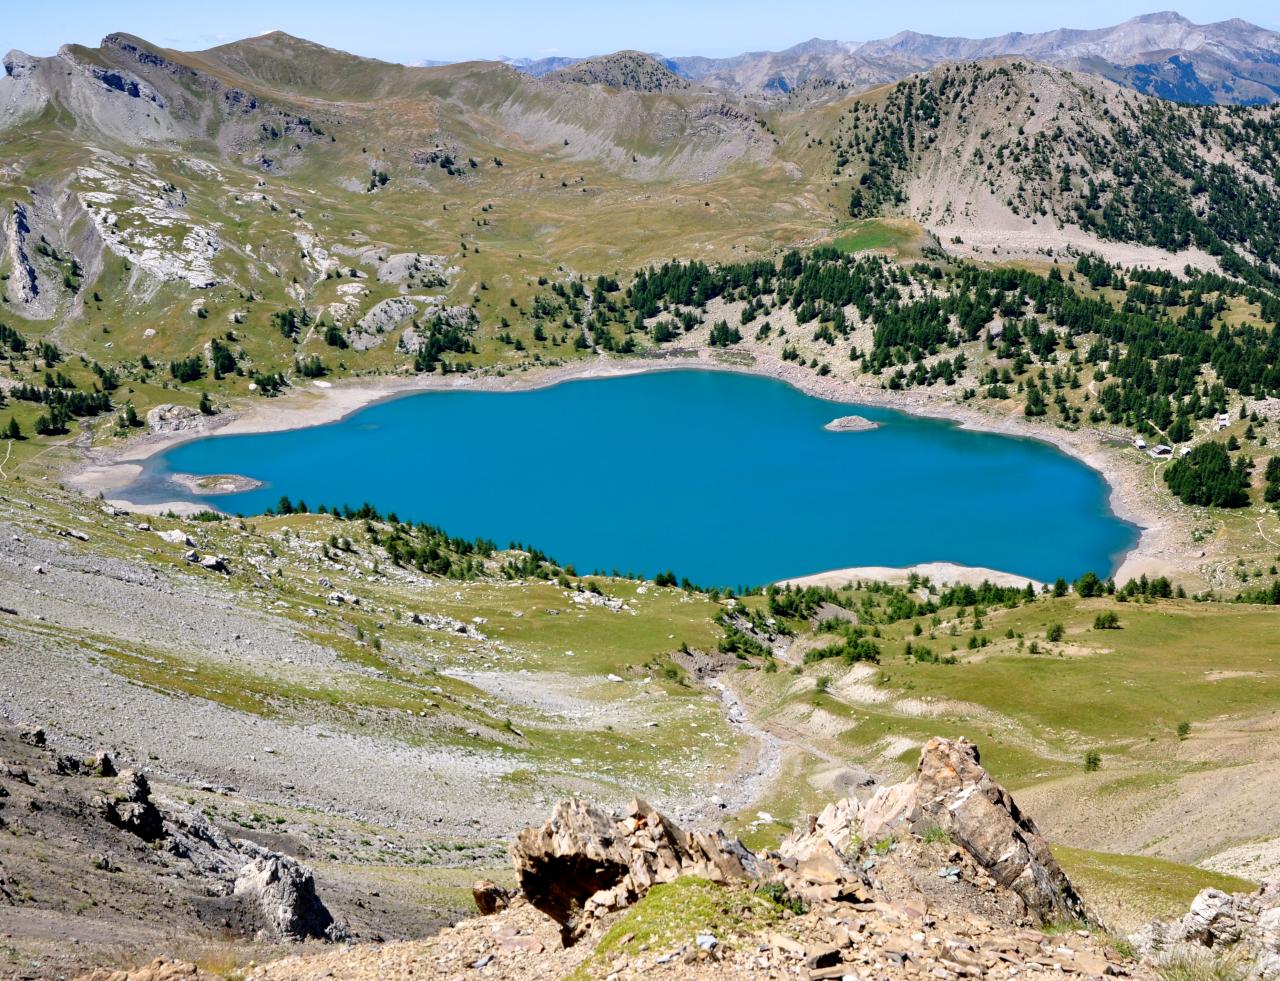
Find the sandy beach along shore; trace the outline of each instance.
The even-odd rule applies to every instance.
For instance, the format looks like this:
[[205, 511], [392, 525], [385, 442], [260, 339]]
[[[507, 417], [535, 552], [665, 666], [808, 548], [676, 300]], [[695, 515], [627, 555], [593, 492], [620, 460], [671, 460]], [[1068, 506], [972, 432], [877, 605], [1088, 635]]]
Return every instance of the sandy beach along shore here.
[[897, 584], [907, 583], [913, 574], [921, 578], [926, 578], [935, 586], [971, 585], [976, 586], [984, 582], [1000, 586], [1024, 588], [1029, 584], [1038, 591], [1045, 585], [1034, 579], [987, 568], [966, 566], [947, 562], [929, 562], [903, 567], [867, 566], [828, 571], [779, 581], [776, 585], [799, 587], [815, 586], [837, 588], [853, 583], [870, 581]]

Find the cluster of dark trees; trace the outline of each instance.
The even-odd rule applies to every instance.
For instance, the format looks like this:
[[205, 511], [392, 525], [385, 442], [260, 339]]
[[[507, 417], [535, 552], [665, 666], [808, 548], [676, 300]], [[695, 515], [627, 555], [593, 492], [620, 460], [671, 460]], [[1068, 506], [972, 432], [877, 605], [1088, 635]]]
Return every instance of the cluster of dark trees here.
[[806, 664], [839, 657], [847, 664], [862, 662], [873, 663], [880, 663], [881, 650], [878, 644], [867, 637], [865, 629], [857, 626], [847, 625], [841, 631], [843, 637], [837, 642], [807, 651], [804, 657]]
[[[87, 392], [59, 384], [40, 387], [21, 383], [11, 389], [10, 394], [17, 400], [44, 404], [48, 410], [37, 418], [34, 429], [39, 435], [59, 435], [68, 432], [70, 424], [75, 417], [94, 416], [111, 411], [112, 405], [109, 394], [101, 391]], [[65, 376], [60, 376], [52, 381], [65, 381]]]
[[477, 352], [472, 337], [474, 326], [462, 326], [445, 320], [437, 314], [424, 328], [414, 320], [414, 328], [420, 339], [420, 345], [414, 356], [413, 365], [416, 372], [427, 373], [433, 372], [440, 365], [444, 364], [444, 370], [448, 372], [449, 366], [443, 362], [445, 353], [469, 354]]
[[15, 354], [23, 354], [27, 349], [27, 341], [23, 335], [15, 329], [3, 323], [0, 323], [0, 348], [7, 349]]
[[239, 369], [236, 358], [231, 349], [217, 338], [213, 338], [210, 342], [212, 367], [215, 379], [222, 379], [226, 374], [239, 373]]
[[48, 405], [52, 410], [56, 410], [69, 416], [94, 416], [111, 410], [112, 406], [108, 393], [98, 391], [88, 392], [66, 387], [42, 387], [19, 383], [10, 390], [11, 397], [18, 400]]
[[741, 629], [733, 623], [722, 618], [722, 626], [725, 633], [718, 643], [718, 650], [722, 653], [733, 653], [743, 659], [748, 655], [767, 658], [772, 656], [772, 651], [763, 643]]
[[[448, 535], [441, 528], [422, 522], [402, 522], [394, 512], [384, 515], [367, 501], [355, 509], [349, 505], [319, 506], [314, 513], [331, 515], [339, 520], [362, 523], [371, 543], [385, 548], [391, 561], [397, 565], [413, 567], [424, 573], [458, 579], [473, 579], [480, 573], [484, 559], [491, 558], [498, 549], [495, 543], [482, 537], [472, 540]], [[546, 577], [561, 570], [539, 550], [522, 547], [527, 555], [519, 571], [521, 575]], [[305, 501], [292, 502], [288, 496], [282, 496], [276, 506], [265, 511], [266, 515], [311, 513]]]
[[204, 359], [198, 355], [192, 355], [186, 358], [170, 362], [169, 370], [172, 377], [180, 383], [186, 383], [198, 380], [204, 377], [205, 371]]
[[1186, 504], [1230, 508], [1243, 507], [1249, 503], [1248, 492], [1251, 461], [1241, 454], [1233, 461], [1224, 444], [1210, 441], [1199, 444], [1185, 456], [1171, 463], [1165, 470], [1165, 480], [1173, 493]]
[[1264, 488], [1264, 499], [1267, 503], [1280, 504], [1280, 456], [1271, 456], [1264, 472], [1265, 483]]
[[297, 310], [288, 308], [271, 313], [270, 323], [287, 339], [294, 340], [300, 335], [302, 329], [310, 325], [312, 321], [310, 316], [305, 309]]
[[[1097, 391], [1089, 421], [1125, 425], [1175, 444], [1192, 438], [1194, 421], [1225, 411], [1231, 392], [1258, 398], [1280, 395], [1280, 296], [1217, 274], [1190, 274], [1181, 280], [1159, 271], [1124, 271], [1099, 259], [1083, 256], [1066, 276], [1056, 267], [1046, 277], [1023, 269], [919, 264], [909, 270], [873, 256], [854, 258], [827, 247], [804, 253], [789, 251], [779, 264], [753, 262], [711, 267], [701, 262], [671, 263], [638, 272], [626, 297], [639, 323], [664, 313], [693, 321], [713, 298], [746, 302], [752, 310], [791, 306], [799, 323], [818, 322], [814, 336], [830, 340], [850, 334], [844, 311], [851, 306], [874, 327], [872, 346], [856, 354], [862, 371], [885, 375], [890, 389], [953, 382], [968, 367], [960, 345], [981, 340], [1005, 367], [991, 370], [982, 381], [990, 398], [1021, 394], [1028, 416], [1046, 415], [1055, 410], [1064, 422], [1079, 423], [1081, 411], [1065, 397], [1091, 375]], [[1256, 305], [1260, 321], [1229, 326], [1222, 317], [1232, 299]], [[1080, 292], [1081, 281], [1124, 291], [1121, 301]], [[674, 324], [663, 318], [651, 328], [659, 343], [679, 336]], [[713, 344], [731, 344], [733, 328], [722, 322], [712, 328]], [[986, 330], [998, 318], [1002, 326], [997, 336]]]

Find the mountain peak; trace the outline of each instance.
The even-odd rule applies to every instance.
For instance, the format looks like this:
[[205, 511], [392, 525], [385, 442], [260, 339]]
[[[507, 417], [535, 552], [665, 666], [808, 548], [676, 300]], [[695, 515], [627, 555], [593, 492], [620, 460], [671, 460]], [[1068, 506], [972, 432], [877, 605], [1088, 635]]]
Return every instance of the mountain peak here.
[[1160, 11], [1147, 14], [1139, 15], [1129, 19], [1128, 23], [1153, 24], [1168, 24], [1191, 25], [1192, 21], [1175, 11]]
[[635, 50], [623, 50], [612, 54], [585, 59], [570, 66], [553, 71], [545, 76], [547, 80], [592, 85], [599, 84], [614, 88], [645, 92], [660, 92], [690, 89], [690, 83], [676, 74], [649, 54]]

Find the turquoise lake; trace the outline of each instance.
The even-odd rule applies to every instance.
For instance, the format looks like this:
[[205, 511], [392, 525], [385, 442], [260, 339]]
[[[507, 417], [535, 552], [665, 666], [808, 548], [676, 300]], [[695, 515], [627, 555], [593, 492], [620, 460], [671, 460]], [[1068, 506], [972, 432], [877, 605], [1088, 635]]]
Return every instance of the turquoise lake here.
[[[230, 513], [259, 514], [286, 495], [310, 506], [371, 503], [384, 513], [440, 526], [452, 535], [531, 543], [581, 573], [614, 570], [652, 575], [668, 569], [701, 585], [740, 586], [850, 566], [948, 561], [1009, 571], [1043, 580], [1095, 571], [1108, 576], [1137, 539], [1138, 530], [1109, 512], [1107, 486], [1099, 474], [1043, 442], [963, 430], [945, 422], [810, 397], [779, 381], [739, 374], [689, 370], [574, 382], [527, 392], [430, 392], [380, 402], [332, 424], [280, 433], [211, 437], [183, 444], [153, 459], [125, 496], [134, 501], [198, 500]], [[235, 472], [265, 482], [262, 488], [236, 495], [196, 498], [166, 478], [174, 472], [203, 475]], [[830, 433], [822, 427], [833, 418], [856, 413], [881, 424], [874, 431]]]

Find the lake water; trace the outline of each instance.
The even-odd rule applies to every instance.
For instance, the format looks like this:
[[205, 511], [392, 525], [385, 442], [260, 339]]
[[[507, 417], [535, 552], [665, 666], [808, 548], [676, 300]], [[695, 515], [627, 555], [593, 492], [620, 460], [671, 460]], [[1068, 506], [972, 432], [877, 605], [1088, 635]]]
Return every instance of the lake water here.
[[[1109, 512], [1106, 483], [1097, 473], [1045, 443], [959, 429], [944, 422], [813, 398], [781, 382], [755, 376], [689, 370], [567, 383], [535, 391], [504, 393], [457, 391], [415, 394], [375, 404], [333, 424], [281, 433], [211, 437], [181, 445], [155, 458], [125, 496], [135, 501], [198, 500], [231, 513], [258, 514], [285, 496], [316, 506], [370, 502], [383, 512], [440, 526], [454, 535], [531, 543], [580, 573], [615, 570], [653, 575], [668, 568], [702, 585], [738, 586], [850, 566], [948, 561], [1009, 571], [1043, 580], [1095, 571], [1106, 576], [1137, 539], [1137, 529]], [[263, 487], [236, 495], [196, 498], [167, 479], [174, 472], [203, 475], [235, 472], [265, 482]], [[881, 424], [871, 432], [828, 432], [822, 427], [833, 418], [855, 413]]]

